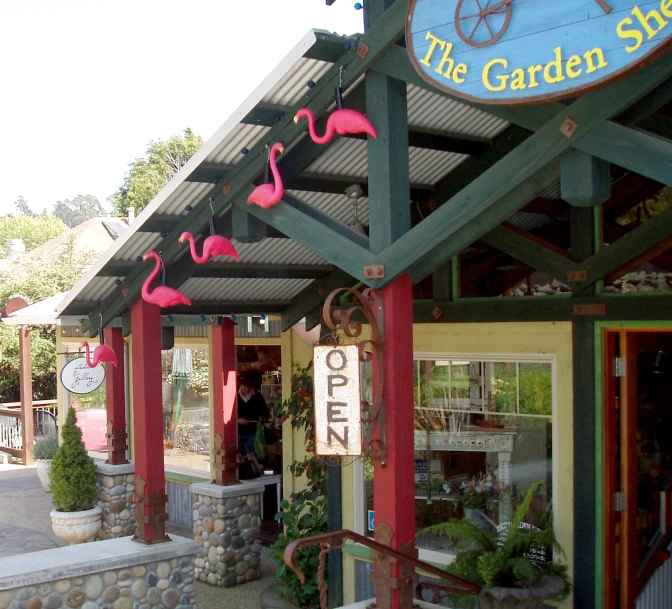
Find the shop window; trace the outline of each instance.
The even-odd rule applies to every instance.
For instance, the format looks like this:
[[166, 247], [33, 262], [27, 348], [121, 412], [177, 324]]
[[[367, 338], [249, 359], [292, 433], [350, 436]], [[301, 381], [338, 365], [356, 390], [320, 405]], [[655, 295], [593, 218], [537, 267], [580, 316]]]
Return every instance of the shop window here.
[[[94, 392], [84, 394], [76, 394], [65, 390], [65, 401], [66, 409], [72, 407], [76, 413], [77, 424], [82, 431], [82, 437], [87, 451], [107, 451], [107, 441], [106, 437], [107, 429], [106, 396], [106, 389], [105, 380]], [[75, 359], [82, 357], [81, 353], [75, 352], [64, 356], [63, 365]]]
[[[479, 527], [496, 527], [510, 520], [513, 511], [527, 489], [536, 482], [544, 482], [534, 499], [533, 510], [539, 513], [552, 508], [552, 438], [553, 376], [552, 361], [483, 360], [466, 357], [449, 359], [417, 359], [414, 363], [414, 396], [415, 494], [417, 545], [420, 549], [452, 555], [453, 549], [447, 539], [423, 531], [426, 527], [455, 518], [470, 518]], [[367, 459], [364, 463], [365, 513], [358, 518], [370, 535], [370, 518], [373, 506], [373, 463]]]
[[210, 425], [208, 352], [204, 349], [175, 348], [162, 352], [162, 379], [164, 463], [168, 466], [176, 466], [206, 472], [210, 471]]

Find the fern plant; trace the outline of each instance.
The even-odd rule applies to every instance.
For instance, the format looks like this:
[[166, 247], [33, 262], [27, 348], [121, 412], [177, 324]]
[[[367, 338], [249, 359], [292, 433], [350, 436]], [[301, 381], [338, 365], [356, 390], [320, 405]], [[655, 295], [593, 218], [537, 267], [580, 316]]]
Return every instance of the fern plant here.
[[[429, 527], [424, 530], [440, 536], [447, 536], [457, 549], [455, 561], [446, 568], [452, 573], [486, 587], [523, 588], [535, 585], [542, 577], [555, 576], [562, 579], [568, 592], [570, 588], [567, 566], [553, 561], [553, 551], [565, 555], [554, 534], [551, 511], [539, 515], [534, 526], [525, 523], [536, 490], [545, 484], [542, 480], [531, 486], [526, 492], [521, 503], [516, 509], [510, 526], [499, 533], [493, 529], [483, 531], [473, 525], [469, 519], [454, 520]], [[468, 603], [470, 599], [461, 599]], [[475, 603], [475, 597], [470, 600]]]
[[60, 510], [66, 512], [84, 511], [92, 508], [96, 498], [96, 470], [94, 462], [87, 454], [82, 438], [82, 432], [76, 424], [76, 418], [74, 408], [69, 408], [66, 421], [62, 428], [62, 440], [52, 460], [50, 471], [50, 486], [52, 493], [52, 500], [55, 507]]

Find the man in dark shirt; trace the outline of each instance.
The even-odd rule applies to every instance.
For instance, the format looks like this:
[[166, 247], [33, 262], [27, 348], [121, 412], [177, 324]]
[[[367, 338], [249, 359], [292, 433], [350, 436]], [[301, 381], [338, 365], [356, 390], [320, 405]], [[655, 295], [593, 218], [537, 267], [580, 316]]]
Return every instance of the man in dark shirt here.
[[270, 414], [263, 395], [255, 390], [250, 379], [243, 377], [239, 382], [239, 390], [237, 400], [237, 414], [239, 450], [243, 455], [247, 455], [251, 453], [256, 456], [254, 444], [258, 421], [259, 422], [265, 423], [269, 418]]

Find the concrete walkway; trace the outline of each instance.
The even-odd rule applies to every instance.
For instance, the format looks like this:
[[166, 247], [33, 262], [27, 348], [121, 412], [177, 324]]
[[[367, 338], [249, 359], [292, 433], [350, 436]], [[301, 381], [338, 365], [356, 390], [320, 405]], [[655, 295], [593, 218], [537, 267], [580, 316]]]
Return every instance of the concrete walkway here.
[[[0, 557], [38, 551], [68, 545], [53, 534], [49, 514], [52, 508], [51, 495], [43, 491], [34, 467], [0, 464]], [[261, 557], [261, 579], [228, 589], [219, 588], [196, 582], [196, 609], [256, 609], [261, 607], [260, 598], [262, 592], [272, 584], [271, 576], [276, 571], [275, 562], [270, 558], [268, 549], [263, 549]], [[190, 534], [182, 528], [174, 527], [174, 532], [178, 534]]]

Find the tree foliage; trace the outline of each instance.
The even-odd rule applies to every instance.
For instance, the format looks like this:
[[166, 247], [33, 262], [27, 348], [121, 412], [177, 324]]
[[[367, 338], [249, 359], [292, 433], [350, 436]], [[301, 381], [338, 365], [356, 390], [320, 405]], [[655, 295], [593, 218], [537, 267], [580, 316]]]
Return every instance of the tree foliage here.
[[186, 128], [181, 136], [176, 135], [164, 140], [150, 141], [145, 158], [138, 158], [129, 165], [130, 169], [125, 175], [124, 182], [117, 192], [112, 196], [112, 201], [119, 216], [127, 216], [131, 207], [138, 213], [142, 210], [203, 144], [202, 138], [194, 134], [191, 129]]
[[106, 215], [105, 209], [96, 197], [92, 195], [79, 195], [71, 199], [67, 199], [56, 203], [53, 210], [53, 216], [62, 220], [68, 227], [73, 228], [91, 218], [98, 217]]
[[8, 216], [0, 217], [0, 258], [6, 257], [5, 245], [9, 239], [21, 238], [26, 247], [27, 252], [58, 236], [67, 230], [67, 226], [58, 218], [51, 216], [38, 216], [22, 214], [17, 216]]
[[[4, 304], [12, 295], [19, 295], [34, 303], [70, 289], [82, 275], [86, 265], [93, 261], [94, 254], [79, 253], [75, 255], [74, 242], [72, 238], [58, 256], [51, 260], [32, 261], [13, 265], [10, 269], [0, 272], [0, 304]], [[33, 391], [33, 399], [54, 399], [56, 395], [56, 381], [55, 326], [44, 326], [31, 327], [31, 340]], [[2, 355], [0, 362], [0, 402], [19, 401], [19, 364], [18, 331], [16, 327], [0, 323], [0, 351]]]
[[53, 505], [64, 512], [81, 511], [91, 509], [96, 499], [96, 468], [94, 463], [87, 453], [82, 438], [82, 432], [76, 424], [76, 417], [74, 409], [69, 408], [65, 423], [62, 428], [62, 438], [61, 443], [53, 458], [49, 474]]
[[20, 195], [14, 203], [18, 213], [28, 216], [33, 216], [35, 215], [31, 210], [26, 199], [21, 195]]

